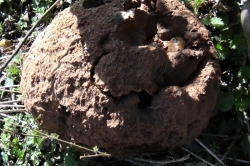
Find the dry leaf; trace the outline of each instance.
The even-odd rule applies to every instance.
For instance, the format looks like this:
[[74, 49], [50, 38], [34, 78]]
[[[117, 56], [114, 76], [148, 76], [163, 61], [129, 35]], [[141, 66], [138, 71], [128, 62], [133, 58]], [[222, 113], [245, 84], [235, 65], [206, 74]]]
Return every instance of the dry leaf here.
[[0, 46], [2, 49], [4, 53], [14, 50], [14, 47], [12, 42], [8, 40], [4, 39], [3, 38], [0, 42]]

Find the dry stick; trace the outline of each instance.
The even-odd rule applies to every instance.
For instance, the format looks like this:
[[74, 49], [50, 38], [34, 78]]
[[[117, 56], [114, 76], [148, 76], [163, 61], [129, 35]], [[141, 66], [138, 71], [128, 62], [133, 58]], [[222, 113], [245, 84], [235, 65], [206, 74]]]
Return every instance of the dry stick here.
[[4, 92], [17, 93], [21, 93], [21, 92], [10, 90], [0, 89], [0, 91]]
[[21, 113], [28, 112], [24, 109], [19, 109], [15, 110], [0, 110], [0, 113]]
[[230, 138], [225, 138], [224, 141], [235, 140], [233, 139], [242, 138], [240, 137], [245, 136], [245, 134], [241, 134], [241, 135], [229, 137]]
[[90, 152], [95, 153], [97, 154], [95, 155], [99, 155], [99, 154], [103, 156], [105, 155], [107, 157], [111, 156], [111, 154], [106, 153], [98, 151], [99, 152], [95, 152], [94, 150], [78, 145], [74, 143], [63, 140], [47, 134], [42, 132], [38, 130], [36, 130], [40, 135], [45, 137], [51, 139], [67, 144], [78, 148], [83, 149]]
[[0, 57], [0, 60], [2, 60], [10, 57], [10, 55], [5, 55], [7, 56]]
[[190, 158], [188, 154], [187, 156], [182, 157], [182, 158], [170, 160], [162, 161], [156, 161], [143, 159], [137, 158], [133, 158], [133, 160], [142, 161], [148, 163], [161, 165], [165, 165], [171, 163], [182, 162]]
[[7, 73], [5, 72], [3, 73], [1, 74], [3, 74], [0, 79], [0, 84], [2, 84], [2, 82], [6, 79], [7, 75]]
[[12, 100], [8, 101], [4, 101], [0, 102], [0, 104], [6, 104], [15, 103], [22, 102], [22, 100]]
[[[78, 145], [71, 142], [68, 142], [66, 141], [55, 137], [42, 132], [38, 130], [34, 130], [38, 132], [36, 133], [39, 133], [39, 135], [29, 135], [32, 136], [36, 136], [36, 137], [38, 136], [54, 140], [64, 143], [65, 143], [72, 146], [82, 149], [89, 151], [93, 153], [96, 153], [95, 155], [96, 157], [100, 156], [104, 156], [109, 157], [112, 155], [110, 154], [98, 151], [96, 152], [94, 150]], [[22, 127], [26, 127], [25, 126], [19, 125], [12, 123], [10, 123], [16, 126]], [[5, 116], [10, 117], [10, 116], [2, 114], [1, 112], [0, 115], [4, 115]], [[0, 121], [2, 121], [1, 118]], [[7, 129], [6, 131], [8, 132]], [[15, 118], [14, 120], [16, 120]], [[1, 128], [0, 130], [2, 130]], [[12, 132], [11, 130], [10, 132]]]
[[[250, 161], [238, 159], [229, 157], [225, 158], [225, 159], [239, 162], [241, 163], [250, 164]], [[220, 157], [222, 156], [220, 155], [216, 155]]]
[[8, 88], [19, 87], [21, 85], [11, 85], [7, 86], [0, 86], [1, 89]]
[[59, 4], [60, 4], [60, 0], [58, 0], [46, 11], [36, 23], [29, 31], [26, 35], [23, 40], [20, 44], [15, 50], [13, 54], [11, 56], [3, 65], [0, 69], [0, 73], [2, 73], [2, 72], [14, 57], [18, 52], [24, 44], [30, 35], [39, 24], [46, 15], [50, 12]]
[[215, 166], [214, 165], [207, 161], [198, 156], [192, 152], [187, 149], [183, 147], [181, 147], [181, 148], [190, 154], [202, 161], [207, 164], [211, 166]]
[[[95, 151], [85, 147], [75, 144], [71, 142], [68, 142], [58, 138], [52, 136], [42, 132], [38, 130], [34, 130], [41, 135], [33, 135], [21, 133], [16, 133], [14, 134], [26, 135], [24, 136], [40, 137], [47, 138], [59, 141], [60, 142], [62, 142], [70, 145], [73, 146], [77, 147], [81, 149], [84, 149], [91, 152], [96, 153], [95, 155], [80, 156], [80, 158], [97, 157], [111, 157], [111, 156], [116, 158], [120, 158], [121, 157], [114, 156], [110, 154], [98, 151], [99, 152], [95, 152]], [[8, 117], [9, 118], [20, 121], [19, 119], [16, 119], [8, 115], [0, 113], [0, 116]], [[10, 123], [13, 125], [21, 127], [27, 127], [29, 126], [16, 125], [18, 124]], [[128, 160], [129, 161], [138, 165], [139, 164], [132, 161]], [[10, 131], [4, 130], [7, 132], [13, 133], [14, 132]], [[29, 125], [27, 122], [24, 122], [24, 124], [28, 124]], [[3, 122], [5, 121], [0, 119], [0, 121], [4, 121]], [[1, 130], [3, 131], [3, 129], [0, 129]], [[22, 120], [21, 122], [23, 122]]]
[[224, 135], [212, 134], [205, 133], [201, 133], [201, 135], [209, 136], [216, 137], [228, 138], [229, 136], [228, 135]]
[[80, 156], [80, 159], [90, 158], [97, 157], [110, 157], [110, 154], [96, 154], [94, 155], [90, 155]]
[[230, 151], [231, 149], [235, 144], [241, 137], [240, 137], [238, 138], [237, 138], [232, 141], [227, 149], [228, 149], [223, 155], [220, 159], [222, 162], [224, 160]]
[[20, 107], [24, 108], [26, 106], [22, 105], [0, 105], [0, 108], [5, 107], [19, 107], [20, 109]]
[[203, 144], [199, 139], [195, 138], [195, 141], [199, 144], [211, 155], [221, 164], [224, 166], [226, 165], [216, 156], [216, 155]]

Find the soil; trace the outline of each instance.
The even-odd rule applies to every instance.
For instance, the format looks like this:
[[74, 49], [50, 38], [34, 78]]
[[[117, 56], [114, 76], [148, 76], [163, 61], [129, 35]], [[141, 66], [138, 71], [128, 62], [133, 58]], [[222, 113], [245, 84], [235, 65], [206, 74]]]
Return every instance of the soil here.
[[70, 7], [61, 12], [44, 31], [40, 33], [31, 48], [29, 54], [24, 56], [21, 87], [26, 108], [35, 118], [42, 114], [43, 116], [38, 122], [41, 128], [51, 133], [57, 133], [63, 139], [82, 145], [90, 147], [96, 146], [110, 153], [121, 154], [140, 152], [149, 152], [175, 148], [186, 144], [199, 135], [206, 126], [216, 103], [220, 81], [220, 68], [216, 56], [216, 51], [209, 37], [209, 32], [189, 10], [177, 0], [81, 0]]

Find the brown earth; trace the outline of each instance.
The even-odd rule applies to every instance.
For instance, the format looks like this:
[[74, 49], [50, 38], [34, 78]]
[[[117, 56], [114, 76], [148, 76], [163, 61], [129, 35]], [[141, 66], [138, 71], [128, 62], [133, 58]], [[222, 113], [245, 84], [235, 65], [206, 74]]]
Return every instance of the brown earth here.
[[162, 150], [167, 148], [171, 149], [189, 143], [192, 139], [200, 134], [207, 124], [214, 108], [219, 90], [220, 68], [216, 58], [215, 49], [209, 37], [209, 33], [193, 14], [189, 11], [177, 0], [95, 0], [81, 0], [59, 14], [45, 30], [41, 32], [32, 46], [28, 55], [23, 57], [23, 69], [21, 86], [26, 108], [35, 117], [43, 115], [39, 122], [40, 127], [46, 131], [59, 134], [60, 138], [90, 147], [97, 146], [104, 149], [108, 152], [117, 153], [145, 152]]

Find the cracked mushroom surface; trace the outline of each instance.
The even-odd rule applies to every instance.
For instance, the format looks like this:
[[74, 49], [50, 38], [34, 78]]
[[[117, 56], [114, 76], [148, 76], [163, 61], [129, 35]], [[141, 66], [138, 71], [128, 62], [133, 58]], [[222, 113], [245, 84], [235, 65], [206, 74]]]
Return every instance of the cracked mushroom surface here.
[[177, 0], [81, 0], [60, 13], [43, 32], [38, 35], [28, 54], [24, 56], [21, 86], [26, 108], [35, 118], [42, 114], [42, 118], [38, 122], [41, 128], [49, 132], [59, 134], [60, 138], [90, 147], [97, 146], [111, 153], [126, 153], [159, 151], [167, 148], [172, 149], [189, 143], [192, 139], [200, 134], [207, 124], [214, 108], [219, 90], [220, 74], [220, 68], [216, 56], [215, 49], [209, 37], [209, 32], [188, 9]]

